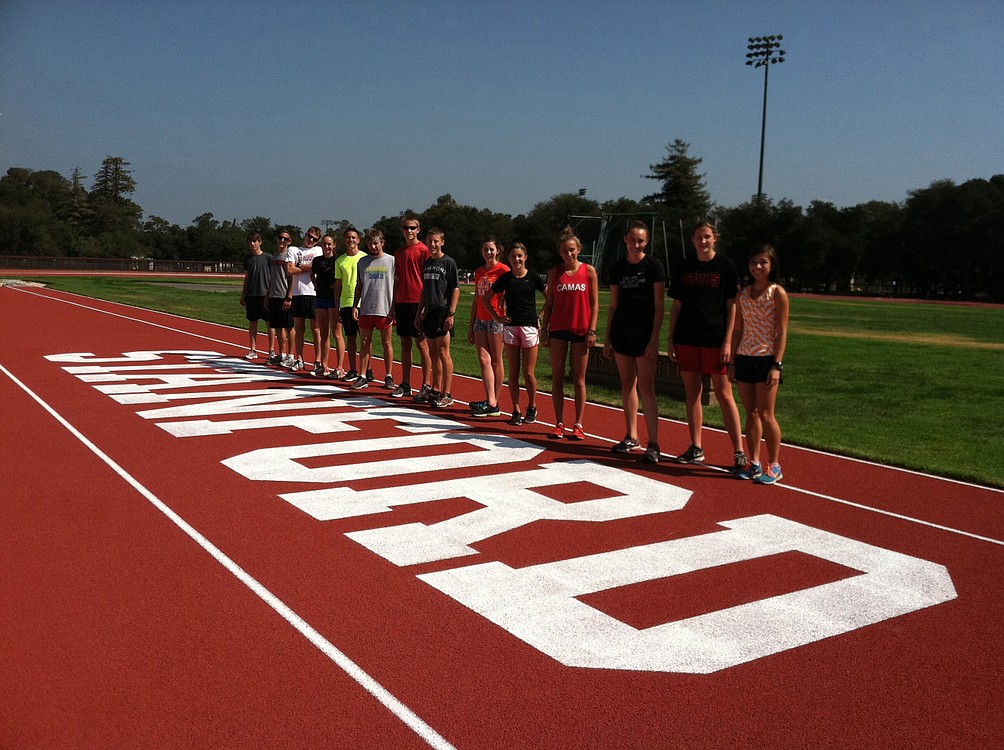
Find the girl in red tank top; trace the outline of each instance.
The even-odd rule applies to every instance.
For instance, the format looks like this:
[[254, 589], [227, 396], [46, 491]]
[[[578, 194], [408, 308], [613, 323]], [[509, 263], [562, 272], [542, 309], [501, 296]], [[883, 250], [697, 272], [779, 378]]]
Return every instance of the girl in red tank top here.
[[555, 430], [548, 436], [555, 440], [566, 436], [563, 422], [564, 400], [564, 379], [570, 350], [575, 406], [575, 421], [567, 439], [581, 440], [585, 438], [582, 422], [586, 400], [586, 369], [590, 348], [596, 344], [596, 329], [599, 307], [597, 274], [595, 268], [580, 261], [581, 242], [567, 226], [559, 239], [558, 251], [563, 263], [549, 271], [541, 330], [541, 343], [549, 348], [552, 377], [552, 401], [555, 413]]

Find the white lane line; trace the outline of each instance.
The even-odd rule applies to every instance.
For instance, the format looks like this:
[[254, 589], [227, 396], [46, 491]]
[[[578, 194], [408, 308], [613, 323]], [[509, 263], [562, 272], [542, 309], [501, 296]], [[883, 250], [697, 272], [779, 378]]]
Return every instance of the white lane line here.
[[[129, 321], [147, 325], [169, 331], [186, 335], [240, 349], [245, 348], [233, 342], [215, 338], [168, 326], [117, 313], [65, 299], [28, 290], [19, 287], [16, 291], [45, 299], [107, 315]], [[148, 312], [158, 315], [165, 315], [195, 322], [203, 322], [150, 309]], [[64, 294], [73, 294], [68, 292]], [[92, 299], [87, 297], [83, 299]]]
[[84, 445], [218, 562], [326, 656], [433, 748], [451, 750], [455, 747], [391, 693], [256, 579], [242, 568], [101, 450], [5, 367], [0, 363], [0, 370]]

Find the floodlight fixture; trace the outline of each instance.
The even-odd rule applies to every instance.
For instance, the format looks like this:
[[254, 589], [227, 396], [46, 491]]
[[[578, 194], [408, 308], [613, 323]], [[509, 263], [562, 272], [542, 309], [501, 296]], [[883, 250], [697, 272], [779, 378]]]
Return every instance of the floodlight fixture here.
[[764, 84], [758, 185], [756, 197], [757, 206], [762, 203], [763, 195], [763, 177], [768, 86], [768, 72], [771, 65], [784, 62], [786, 51], [780, 48], [783, 35], [770, 35], [766, 36], [749, 37], [748, 52], [746, 56], [746, 65], [756, 68], [764, 67]]

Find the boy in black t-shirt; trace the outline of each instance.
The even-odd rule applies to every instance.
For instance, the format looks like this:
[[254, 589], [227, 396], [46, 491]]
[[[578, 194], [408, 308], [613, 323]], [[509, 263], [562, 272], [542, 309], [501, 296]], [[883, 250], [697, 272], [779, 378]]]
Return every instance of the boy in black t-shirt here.
[[445, 234], [439, 228], [431, 228], [426, 235], [426, 242], [431, 256], [424, 262], [422, 298], [415, 327], [420, 327], [429, 345], [432, 374], [430, 404], [436, 408], [445, 408], [453, 404], [451, 393], [453, 370], [453, 363], [450, 348], [450, 337], [454, 327], [454, 316], [460, 296], [458, 268], [455, 261], [443, 253]]
[[[250, 253], [244, 260], [245, 273], [240, 300], [240, 304], [245, 308], [248, 330], [249, 351], [244, 358], [250, 361], [257, 359], [256, 343], [260, 319], [268, 322], [268, 312], [266, 297], [269, 287], [272, 256], [262, 252], [262, 236], [255, 231], [247, 234], [247, 243]], [[275, 342], [273, 330], [269, 327], [269, 359], [275, 355]]]

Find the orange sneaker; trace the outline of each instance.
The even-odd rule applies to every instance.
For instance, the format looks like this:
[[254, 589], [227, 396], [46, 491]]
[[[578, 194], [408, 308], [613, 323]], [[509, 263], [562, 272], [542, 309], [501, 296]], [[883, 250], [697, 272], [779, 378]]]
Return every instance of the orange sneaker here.
[[582, 425], [579, 423], [575, 423], [572, 428], [571, 433], [567, 439], [579, 441], [585, 440], [585, 434]]
[[564, 424], [559, 422], [555, 427], [553, 431], [548, 435], [549, 439], [559, 440], [564, 437]]

